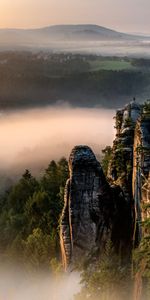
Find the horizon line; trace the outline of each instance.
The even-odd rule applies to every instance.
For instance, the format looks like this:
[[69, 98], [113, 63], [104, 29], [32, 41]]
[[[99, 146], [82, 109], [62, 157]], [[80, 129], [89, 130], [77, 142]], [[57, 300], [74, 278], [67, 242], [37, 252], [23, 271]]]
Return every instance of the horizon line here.
[[[118, 29], [114, 29], [114, 28], [103, 25], [98, 24], [94, 23], [58, 23], [56, 24], [44, 25], [40, 27], [36, 26], [38, 27], [33, 26], [35, 27], [0, 27], [0, 30], [31, 30], [42, 29], [50, 27], [61, 26], [95, 26], [100, 27], [111, 30], [115, 31], [119, 31], [120, 32], [120, 30]], [[123, 32], [121, 31], [122, 33], [126, 33], [127, 32]]]

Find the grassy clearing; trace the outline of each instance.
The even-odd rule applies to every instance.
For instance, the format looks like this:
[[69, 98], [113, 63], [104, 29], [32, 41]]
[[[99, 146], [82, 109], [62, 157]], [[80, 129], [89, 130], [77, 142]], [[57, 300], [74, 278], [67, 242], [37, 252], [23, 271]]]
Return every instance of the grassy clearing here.
[[123, 70], [134, 69], [136, 68], [132, 66], [131, 63], [123, 60], [97, 60], [93, 61], [89, 61], [91, 67], [91, 71], [106, 70], [118, 71]]

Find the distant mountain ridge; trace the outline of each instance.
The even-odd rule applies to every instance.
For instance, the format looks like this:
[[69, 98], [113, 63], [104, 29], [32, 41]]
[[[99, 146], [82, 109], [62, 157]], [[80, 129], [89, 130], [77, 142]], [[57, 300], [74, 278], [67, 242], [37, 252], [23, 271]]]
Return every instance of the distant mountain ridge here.
[[36, 32], [41, 33], [47, 33], [50, 35], [54, 35], [61, 38], [61, 37], [66, 38], [78, 39], [83, 38], [86, 40], [95, 39], [99, 39], [97, 40], [112, 38], [112, 39], [116, 38], [120, 38], [119, 39], [130, 35], [123, 34], [111, 29], [106, 28], [101, 26], [95, 25], [88, 25], [84, 24], [86, 25], [58, 25], [47, 27], [40, 29], [35, 30]]
[[148, 37], [141, 37], [141, 36], [118, 32], [114, 30], [100, 26], [96, 25], [88, 24], [82, 25], [57, 25], [40, 28], [34, 29], [0, 29], [0, 44], [2, 47], [6, 45], [15, 46], [27, 47], [44, 45], [49, 46], [53, 42], [63, 42], [65, 41], [70, 42], [81, 41], [85, 42], [90, 41], [136, 41], [143, 39], [148, 39]]

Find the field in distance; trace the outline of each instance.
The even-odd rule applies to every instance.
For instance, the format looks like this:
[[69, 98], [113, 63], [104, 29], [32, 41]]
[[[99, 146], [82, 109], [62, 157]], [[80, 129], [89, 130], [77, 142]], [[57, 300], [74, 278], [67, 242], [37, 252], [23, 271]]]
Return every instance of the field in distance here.
[[60, 103], [67, 103], [72, 106], [89, 107], [102, 106], [100, 107], [115, 108], [120, 107], [134, 97], [140, 102], [145, 100], [149, 96], [150, 84], [150, 59], [127, 57], [115, 57], [69, 53], [55, 53], [40, 51], [41, 52], [17, 51], [0, 52], [0, 110], [23, 107], [31, 107], [55, 104]]
[[90, 66], [91, 70], [91, 71], [106, 70], [118, 70], [118, 71], [122, 70], [126, 70], [130, 69], [135, 70], [136, 67], [134, 66], [133, 65], [131, 61], [127, 61], [122, 59], [118, 60], [119, 59], [113, 59], [109, 58], [111, 59], [96, 59], [93, 61], [89, 61]]

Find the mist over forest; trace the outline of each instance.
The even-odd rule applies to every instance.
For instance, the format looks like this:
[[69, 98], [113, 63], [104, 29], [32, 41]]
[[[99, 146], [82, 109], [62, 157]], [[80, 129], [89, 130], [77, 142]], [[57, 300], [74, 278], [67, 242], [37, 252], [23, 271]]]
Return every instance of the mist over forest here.
[[61, 157], [65, 157], [68, 159], [71, 149], [77, 144], [87, 144], [91, 146], [99, 157], [101, 154], [101, 150], [107, 145], [111, 145], [114, 136], [113, 117], [115, 113], [114, 110], [82, 108], [73, 108], [66, 105], [61, 105], [59, 106], [48, 106], [44, 108], [37, 108], [25, 110], [9, 111], [4, 111], [0, 117], [1, 139], [0, 164], [1, 168], [0, 172], [1, 176], [1, 186], [6, 183], [5, 178], [12, 178], [21, 176], [25, 169], [29, 169], [35, 175], [39, 176], [47, 166], [52, 159], [58, 161]]
[[0, 280], [0, 295], [1, 299], [18, 300], [49, 300], [47, 299], [54, 300], [61, 300], [63, 297], [65, 300], [69, 300], [73, 299], [72, 297], [80, 291], [80, 277], [78, 273], [74, 271], [71, 275], [63, 274], [58, 278], [49, 274], [42, 273], [34, 274], [30, 275], [22, 272], [21, 270], [12, 268], [8, 268], [8, 269], [1, 267]]
[[[96, 25], [66, 25], [27, 30], [6, 29], [0, 30], [0, 137], [1, 141], [0, 160], [0, 298], [11, 300], [76, 300], [86, 299], [95, 300], [108, 296], [108, 300], [131, 300], [138, 273], [136, 268], [140, 268], [142, 248], [134, 249], [133, 242], [138, 243], [139, 228], [134, 237], [132, 233], [134, 225], [137, 221], [133, 209], [132, 183], [134, 138], [136, 118], [140, 116], [145, 128], [144, 135], [149, 143], [149, 127], [150, 105], [149, 100], [144, 104], [150, 96], [150, 56], [149, 52], [150, 38], [122, 33]], [[80, 216], [86, 229], [88, 216], [94, 235], [96, 232], [95, 246], [102, 240], [103, 256], [96, 256], [100, 248], [96, 248], [75, 265], [65, 275], [61, 257], [74, 243], [71, 225], [72, 211], [71, 203], [74, 199], [80, 202], [74, 214]], [[68, 166], [68, 158], [74, 145], [89, 145], [95, 154], [87, 147], [77, 147], [80, 155], [80, 149], [87, 164], [81, 162], [73, 169], [73, 164]], [[138, 256], [131, 261], [131, 251], [127, 263], [123, 262], [121, 250], [127, 246]], [[149, 255], [149, 240], [144, 236], [143, 240], [146, 259]], [[144, 168], [149, 162], [149, 144], [146, 150]], [[62, 251], [62, 239], [60, 228], [64, 229], [64, 243], [69, 242]], [[116, 110], [128, 103], [125, 109], [119, 110], [115, 116]], [[117, 254], [113, 242], [116, 238], [118, 250]], [[143, 273], [143, 278], [149, 282], [149, 275]], [[111, 178], [107, 178], [108, 170], [112, 171]], [[149, 219], [144, 230], [149, 230]], [[130, 242], [128, 238], [129, 229], [132, 235]], [[72, 176], [69, 182], [69, 167]], [[68, 197], [64, 208], [64, 197]], [[113, 238], [109, 241], [111, 229]], [[63, 221], [62, 211], [66, 214]], [[140, 130], [137, 130], [138, 142]], [[76, 152], [73, 157], [76, 164]], [[73, 252], [71, 248], [69, 260]], [[146, 260], [147, 272], [149, 266]], [[149, 209], [148, 203], [145, 209]], [[103, 238], [107, 240], [105, 245]]]

